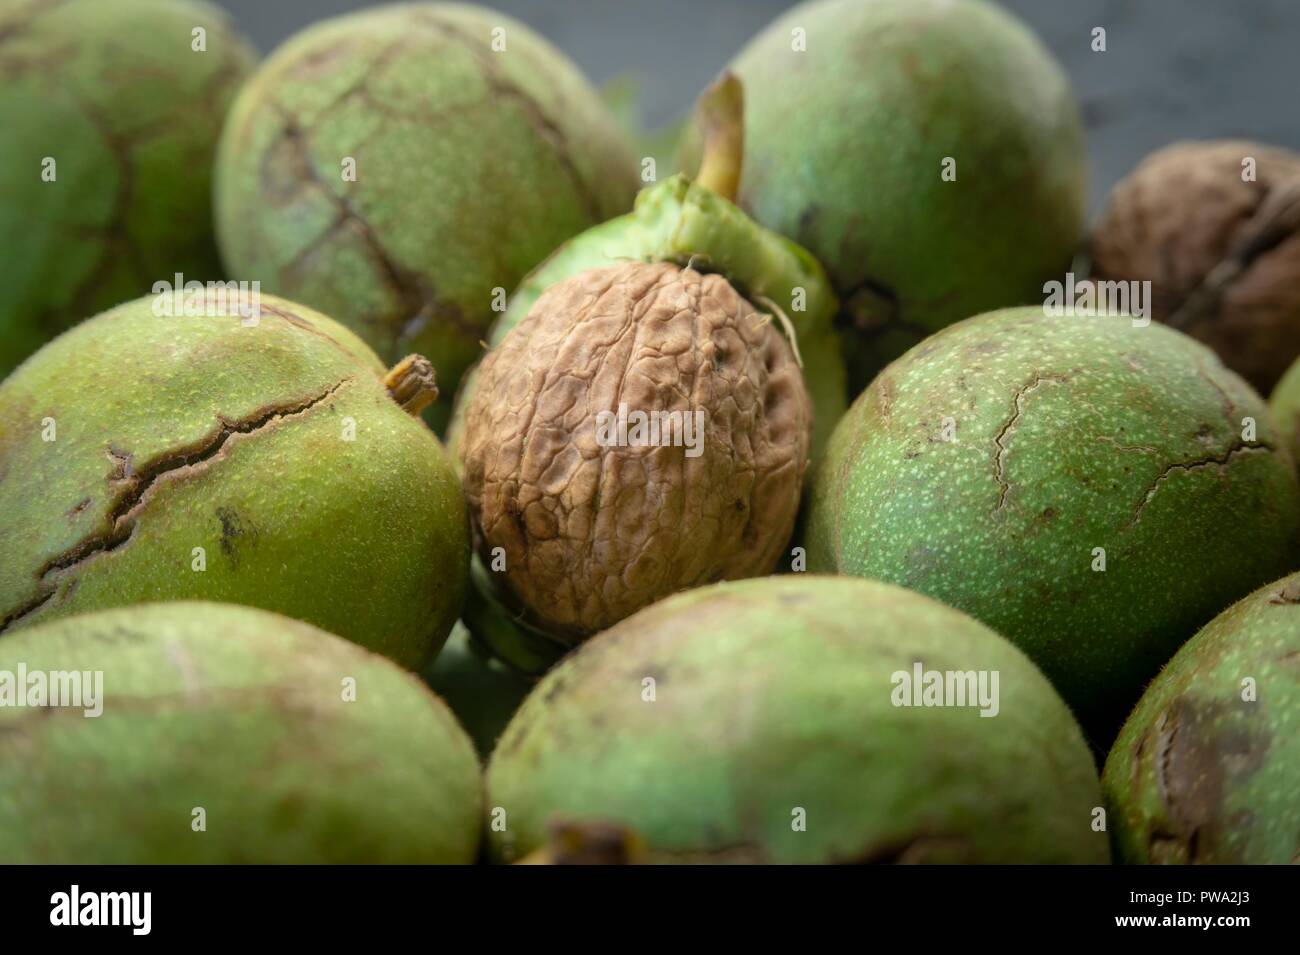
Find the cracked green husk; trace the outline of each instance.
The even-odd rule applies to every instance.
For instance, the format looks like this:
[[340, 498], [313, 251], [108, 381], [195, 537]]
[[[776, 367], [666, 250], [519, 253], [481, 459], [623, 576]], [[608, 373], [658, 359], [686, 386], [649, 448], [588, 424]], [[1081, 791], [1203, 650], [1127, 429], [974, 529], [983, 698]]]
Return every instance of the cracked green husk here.
[[[0, 0], [0, 250], [0, 379], [45, 342], [84, 317], [148, 292], [155, 282], [183, 272], [187, 280], [206, 281], [222, 277], [211, 226], [211, 170], [220, 120], [255, 61], [252, 49], [234, 31], [224, 12], [207, 3], [181, 0]], [[206, 29], [206, 52], [192, 50], [192, 29]], [[42, 181], [47, 157], [55, 161], [53, 181]]]
[[[1047, 317], [1041, 308], [1020, 308], [974, 317], [929, 338], [885, 369], [842, 419], [813, 485], [808, 538], [810, 569], [882, 579], [928, 594], [969, 613], [1017, 643], [1047, 673], [1100, 747], [1106, 745], [1145, 684], [1183, 641], [1228, 603], [1293, 566], [1300, 513], [1300, 486], [1278, 428], [1258, 395], [1204, 346], [1158, 323], [1137, 328], [1127, 316]], [[1254, 419], [1254, 441], [1243, 437], [1246, 418]], [[1097, 570], [1097, 548], [1104, 549], [1105, 570]]]
[[1298, 862], [1297, 834], [1300, 830], [1300, 699], [1300, 573], [1267, 585], [1223, 612], [1187, 643], [1151, 684], [1121, 732], [1106, 763], [1103, 779], [1116, 855], [1125, 863], [1285, 864]]
[[82, 707], [0, 707], [0, 858], [9, 864], [470, 863], [476, 858], [482, 802], [479, 766], [469, 740], [446, 706], [409, 674], [375, 655], [299, 621], [235, 605], [185, 602], [122, 608], [61, 620], [0, 638], [0, 673], [101, 672], [101, 714], [87, 718]]
[[468, 529], [460, 486], [440, 444], [424, 423], [398, 406], [385, 385], [383, 364], [356, 336], [327, 317], [283, 300], [262, 295], [260, 321], [253, 326], [209, 296], [204, 316], [158, 317], [149, 298], [123, 305], [83, 323], [40, 350], [0, 387], [0, 637], [12, 627], [88, 610], [161, 599], [202, 599], [248, 604], [303, 619], [416, 669], [441, 645], [459, 613], [467, 581]]
[[[726, 583], [681, 593], [646, 609], [591, 639], [544, 677], [504, 732], [487, 770], [488, 805], [506, 825], [489, 827], [490, 850], [497, 859], [515, 860], [546, 846], [549, 822], [627, 826], [645, 845], [651, 862], [1105, 862], [1108, 837], [1091, 826], [1101, 800], [1097, 774], [1079, 728], [1047, 681], [1022, 653], [982, 624], [925, 597], [880, 583], [840, 578], [796, 576]], [[933, 670], [996, 671], [999, 675], [997, 716], [981, 717], [975, 707], [904, 707], [893, 704], [895, 672], [911, 670], [918, 659]]]
[[[460, 375], [477, 357], [494, 318], [495, 288], [504, 296], [557, 245], [594, 224], [626, 211], [634, 197], [636, 164], [626, 137], [581, 73], [560, 52], [519, 22], [490, 10], [464, 5], [423, 3], [380, 7], [317, 23], [289, 40], [268, 59], [233, 107], [222, 138], [216, 172], [217, 229], [223, 259], [234, 275], [339, 317], [390, 362], [413, 350], [429, 357], [438, 368], [445, 398], [431, 409], [438, 425], [446, 419]], [[355, 160], [355, 182], [343, 180], [345, 159]], [[506, 43], [502, 52], [490, 46], [499, 37]]]

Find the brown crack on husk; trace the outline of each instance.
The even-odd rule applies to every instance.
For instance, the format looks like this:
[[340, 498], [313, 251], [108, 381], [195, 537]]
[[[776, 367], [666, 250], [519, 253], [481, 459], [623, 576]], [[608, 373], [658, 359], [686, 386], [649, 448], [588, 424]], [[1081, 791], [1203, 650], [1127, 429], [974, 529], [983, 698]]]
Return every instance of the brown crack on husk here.
[[1233, 460], [1240, 455], [1258, 453], [1272, 453], [1275, 449], [1267, 443], [1248, 444], [1243, 441], [1238, 440], [1226, 451], [1220, 454], [1166, 465], [1155, 478], [1139, 502], [1124, 529], [1129, 530], [1139, 522], [1143, 512], [1163, 484], [1173, 473], [1187, 473], [1206, 468], [1216, 468], [1222, 471], [1229, 467]]
[[[272, 101], [268, 105], [280, 120], [279, 142], [287, 149], [295, 174], [295, 181], [314, 189], [335, 209], [335, 217], [319, 235], [299, 249], [296, 255], [280, 269], [281, 275], [291, 275], [307, 266], [322, 247], [345, 230], [359, 241], [378, 279], [395, 302], [401, 319], [386, 329], [391, 337], [390, 350], [396, 350], [401, 338], [412, 328], [422, 328], [435, 318], [449, 325], [463, 335], [477, 340], [481, 332], [467, 320], [458, 307], [442, 300], [434, 290], [428, 276], [399, 262], [389, 251], [373, 227], [348, 197], [341, 195], [319, 174], [311, 157], [307, 132], [288, 109]], [[263, 176], [263, 190], [269, 194], [273, 193]], [[266, 155], [274, 156], [274, 146]]]
[[7, 632], [55, 597], [63, 581], [89, 560], [124, 547], [133, 537], [141, 515], [161, 480], [168, 476], [201, 473], [222, 456], [232, 438], [254, 434], [289, 419], [303, 415], [329, 399], [355, 379], [349, 376], [317, 394], [302, 400], [263, 409], [246, 418], [231, 420], [219, 415], [217, 429], [195, 443], [166, 451], [138, 467], [133, 466], [132, 456], [109, 445], [104, 452], [111, 462], [106, 482], [114, 495], [101, 530], [87, 536], [60, 554], [48, 560], [36, 574], [38, 591], [34, 596], [4, 616], [0, 623], [0, 634]]
[[[50, 337], [66, 329], [69, 322], [102, 310], [114, 302], [104, 300], [106, 284], [121, 276], [143, 293], [150, 287], [149, 275], [156, 270], [149, 249], [142, 247], [131, 229], [133, 210], [138, 203], [138, 174], [135, 152], [152, 140], [176, 134], [175, 117], [164, 117], [146, 124], [122, 129], [121, 118], [103, 112], [100, 104], [69, 86], [66, 99], [80, 113], [108, 153], [116, 176], [104, 221], [88, 225], [68, 224], [68, 240], [94, 243], [94, 257], [68, 284], [69, 291], [59, 302], [35, 309], [30, 322]], [[199, 113], [219, 116], [223, 112], [221, 99], [231, 93], [245, 66], [230, 32], [231, 43], [221, 43], [221, 61], [198, 95]], [[13, 81], [29, 73], [40, 75], [57, 71], [79, 53], [77, 41], [70, 41], [23, 60], [0, 49], [0, 75]], [[0, 48], [28, 34], [40, 16], [65, 4], [66, 0], [45, 0], [14, 11], [14, 20], [0, 24]], [[114, 81], [131, 73], [123, 65]]]
[[[316, 171], [308, 150], [309, 131], [289, 109], [271, 100], [267, 105], [278, 117], [281, 128], [280, 138], [289, 152], [300, 183], [313, 187], [333, 205], [336, 215], [320, 233], [304, 244], [280, 270], [281, 277], [291, 277], [307, 268], [321, 248], [344, 232], [358, 238], [378, 280], [395, 303], [390, 313], [369, 316], [373, 324], [389, 341], [385, 357], [391, 360], [435, 321], [472, 343], [481, 340], [484, 329], [472, 321], [461, 306], [440, 296], [427, 270], [406, 266], [387, 248], [371, 224], [346, 196], [340, 194]], [[434, 11], [415, 8], [405, 12], [415, 28], [421, 27], [462, 47], [476, 62], [490, 97], [518, 104], [528, 123], [545, 140], [590, 224], [602, 222], [608, 214], [580, 167], [573, 147], [563, 129], [536, 98], [505, 74], [497, 56], [486, 49], [486, 38], [476, 37]], [[370, 68], [337, 95], [337, 103], [356, 96], [364, 100], [371, 111], [391, 118], [395, 114], [370, 94], [369, 87], [376, 71], [387, 67], [399, 54], [409, 50], [415, 33], [409, 32], [388, 44], [370, 59]], [[337, 55], [349, 45], [345, 40], [309, 58], [313, 68], [319, 59]], [[277, 193], [263, 174], [263, 193], [271, 197]], [[430, 123], [447, 110], [425, 109]], [[482, 109], [478, 102], [454, 109]]]
[[1023, 403], [1026, 397], [1045, 383], [1065, 383], [1068, 379], [1060, 374], [1040, 373], [1017, 390], [1012, 399], [1013, 413], [993, 437], [996, 449], [994, 457], [994, 474], [999, 490], [999, 499], [992, 513], [996, 514], [1005, 511], [1011, 487], [1006, 475], [1006, 457], [1010, 450], [1005, 441], [1008, 435], [1019, 422], [1024, 412]]
[[487, 49], [486, 39], [469, 34], [457, 25], [441, 17], [433, 9], [415, 8], [412, 13], [421, 21], [444, 35], [460, 42], [480, 66], [490, 90], [499, 97], [511, 100], [519, 105], [532, 125], [552, 146], [554, 155], [569, 181], [590, 223], [595, 224], [603, 221], [605, 215], [586, 178], [578, 167], [574, 152], [563, 131], [547, 114], [541, 104], [503, 72], [497, 57]]

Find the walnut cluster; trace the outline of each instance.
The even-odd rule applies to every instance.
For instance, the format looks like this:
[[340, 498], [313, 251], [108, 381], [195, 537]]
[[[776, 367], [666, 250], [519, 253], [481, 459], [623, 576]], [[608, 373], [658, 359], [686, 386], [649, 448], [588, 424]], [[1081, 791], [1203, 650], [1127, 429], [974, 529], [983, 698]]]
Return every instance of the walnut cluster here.
[[809, 452], [813, 408], [793, 351], [771, 316], [755, 310], [723, 277], [669, 264], [629, 263], [582, 273], [546, 290], [525, 319], [484, 359], [466, 414], [461, 453], [477, 548], [490, 568], [503, 549], [506, 568], [493, 576], [504, 595], [534, 623], [572, 643], [671, 593], [712, 582], [771, 573], [793, 529]]
[[1266, 395], [1300, 351], [1300, 155], [1247, 141], [1181, 142], [1155, 152], [1115, 189], [1089, 243], [1095, 280], [1152, 281], [1152, 315], [1213, 347], [1226, 363]]

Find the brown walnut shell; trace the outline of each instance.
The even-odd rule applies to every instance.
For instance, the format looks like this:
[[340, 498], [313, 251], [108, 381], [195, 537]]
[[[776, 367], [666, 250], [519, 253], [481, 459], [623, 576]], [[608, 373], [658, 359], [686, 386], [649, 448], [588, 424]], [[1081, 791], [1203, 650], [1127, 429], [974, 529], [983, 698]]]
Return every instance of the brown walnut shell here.
[[[1151, 280], [1151, 317], [1180, 329], [1212, 347], [1226, 363], [1266, 395], [1300, 351], [1300, 154], [1247, 141], [1179, 142], [1153, 153], [1115, 187], [1090, 241], [1093, 279], [1104, 281]], [[1243, 181], [1243, 159], [1255, 159], [1255, 181]]]
[[[680, 589], [772, 572], [792, 532], [809, 452], [813, 408], [793, 351], [771, 316], [757, 311], [723, 277], [665, 263], [629, 263], [585, 272], [548, 288], [524, 320], [482, 362], [474, 395], [467, 409], [461, 453], [477, 548], [490, 569], [494, 548], [504, 548], [505, 570], [492, 576], [502, 594], [536, 624], [571, 644]], [[695, 456], [683, 444], [621, 445], [611, 442], [608, 413], [617, 415], [621, 403], [633, 412], [704, 413]]]

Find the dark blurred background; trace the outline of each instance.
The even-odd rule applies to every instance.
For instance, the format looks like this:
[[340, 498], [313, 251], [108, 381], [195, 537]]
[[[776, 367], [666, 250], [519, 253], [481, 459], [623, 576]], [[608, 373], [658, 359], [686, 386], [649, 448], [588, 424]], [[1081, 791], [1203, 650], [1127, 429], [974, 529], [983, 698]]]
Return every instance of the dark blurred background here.
[[[1071, 75], [1089, 131], [1091, 208], [1096, 211], [1110, 186], [1151, 150], [1179, 138], [1245, 137], [1300, 150], [1300, 0], [999, 0], [1036, 31]], [[689, 107], [697, 93], [746, 41], [792, 3], [781, 0], [495, 0], [486, 4], [530, 25], [568, 53], [598, 85], [629, 76], [637, 83], [643, 123], [650, 129], [670, 122]], [[374, 4], [359, 0], [215, 0], [229, 10], [264, 53], [310, 22]], [[1091, 30], [1099, 25], [1107, 29], [1107, 53], [1091, 51]]]

